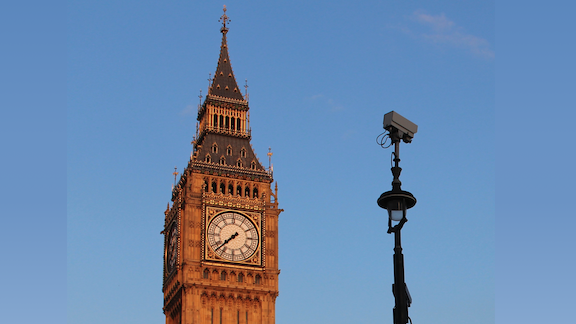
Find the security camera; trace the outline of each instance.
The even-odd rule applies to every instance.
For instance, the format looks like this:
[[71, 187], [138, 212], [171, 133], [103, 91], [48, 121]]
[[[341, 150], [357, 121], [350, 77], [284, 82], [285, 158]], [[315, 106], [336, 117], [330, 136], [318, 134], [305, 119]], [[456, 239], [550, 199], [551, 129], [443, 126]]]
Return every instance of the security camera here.
[[384, 115], [383, 126], [384, 129], [390, 132], [391, 137], [392, 137], [394, 141], [394, 137], [401, 139], [406, 143], [410, 143], [415, 133], [417, 132], [418, 126], [394, 111], [392, 111]]

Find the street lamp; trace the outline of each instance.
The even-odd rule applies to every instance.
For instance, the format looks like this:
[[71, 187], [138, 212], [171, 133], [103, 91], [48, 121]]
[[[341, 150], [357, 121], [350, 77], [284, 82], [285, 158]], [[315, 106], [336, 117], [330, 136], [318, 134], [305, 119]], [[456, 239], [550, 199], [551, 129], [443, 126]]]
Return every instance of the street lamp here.
[[401, 230], [403, 226], [407, 221], [406, 212], [416, 204], [416, 199], [410, 192], [402, 190], [399, 178], [402, 169], [398, 165], [400, 161], [399, 152], [399, 146], [401, 140], [409, 144], [417, 130], [417, 125], [411, 122], [397, 113], [393, 111], [388, 113], [384, 117], [384, 129], [388, 131], [387, 135], [394, 146], [393, 159], [394, 165], [391, 169], [393, 175], [392, 190], [385, 192], [378, 198], [377, 202], [380, 207], [386, 209], [388, 213], [388, 233], [395, 233], [394, 262], [394, 282], [392, 288], [395, 299], [395, 306], [393, 310], [393, 316], [394, 324], [405, 324], [411, 321], [408, 315], [408, 308], [412, 302], [410, 294], [405, 283], [404, 274], [404, 263], [401, 244]]

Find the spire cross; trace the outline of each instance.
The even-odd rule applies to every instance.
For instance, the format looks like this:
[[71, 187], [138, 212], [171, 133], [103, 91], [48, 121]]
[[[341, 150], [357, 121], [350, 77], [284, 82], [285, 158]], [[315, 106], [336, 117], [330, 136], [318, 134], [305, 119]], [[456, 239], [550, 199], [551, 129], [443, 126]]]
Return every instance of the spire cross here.
[[209, 78], [207, 80], [209, 81], [209, 85], [208, 88], [212, 87], [211, 86], [211, 84], [212, 78], [211, 73], [209, 73]]
[[223, 32], [228, 30], [226, 26], [227, 22], [229, 22], [231, 21], [226, 14], [227, 9], [225, 4], [223, 7], [223, 10], [224, 14], [220, 17], [219, 21], [222, 22], [223, 26], [221, 30]]

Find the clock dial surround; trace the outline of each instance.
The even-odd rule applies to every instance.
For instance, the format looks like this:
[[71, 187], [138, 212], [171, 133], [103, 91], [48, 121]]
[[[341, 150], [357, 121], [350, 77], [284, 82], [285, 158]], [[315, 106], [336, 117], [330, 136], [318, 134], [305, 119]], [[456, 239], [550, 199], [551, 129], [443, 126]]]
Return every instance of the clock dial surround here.
[[165, 254], [166, 270], [167, 274], [171, 273], [175, 269], [177, 258], [177, 249], [178, 233], [178, 229], [175, 222], [173, 222], [170, 227], [167, 238], [166, 250]]
[[207, 229], [207, 241], [210, 248], [215, 254], [224, 260], [234, 262], [245, 261], [251, 258], [256, 252], [260, 245], [260, 236], [257, 227], [251, 219], [245, 215], [234, 211], [227, 211], [216, 215], [209, 223]]

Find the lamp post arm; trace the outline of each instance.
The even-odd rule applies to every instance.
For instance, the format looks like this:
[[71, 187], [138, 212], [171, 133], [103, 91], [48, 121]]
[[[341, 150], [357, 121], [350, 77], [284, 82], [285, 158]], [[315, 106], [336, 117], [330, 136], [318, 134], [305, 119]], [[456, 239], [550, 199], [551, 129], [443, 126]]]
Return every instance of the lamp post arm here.
[[392, 226], [392, 222], [390, 218], [388, 220], [388, 226], [389, 228], [387, 232], [388, 234], [395, 233], [399, 232], [402, 228], [405, 222], [406, 223], [408, 221], [406, 217], [403, 217], [399, 222], [399, 223], [394, 226]]

